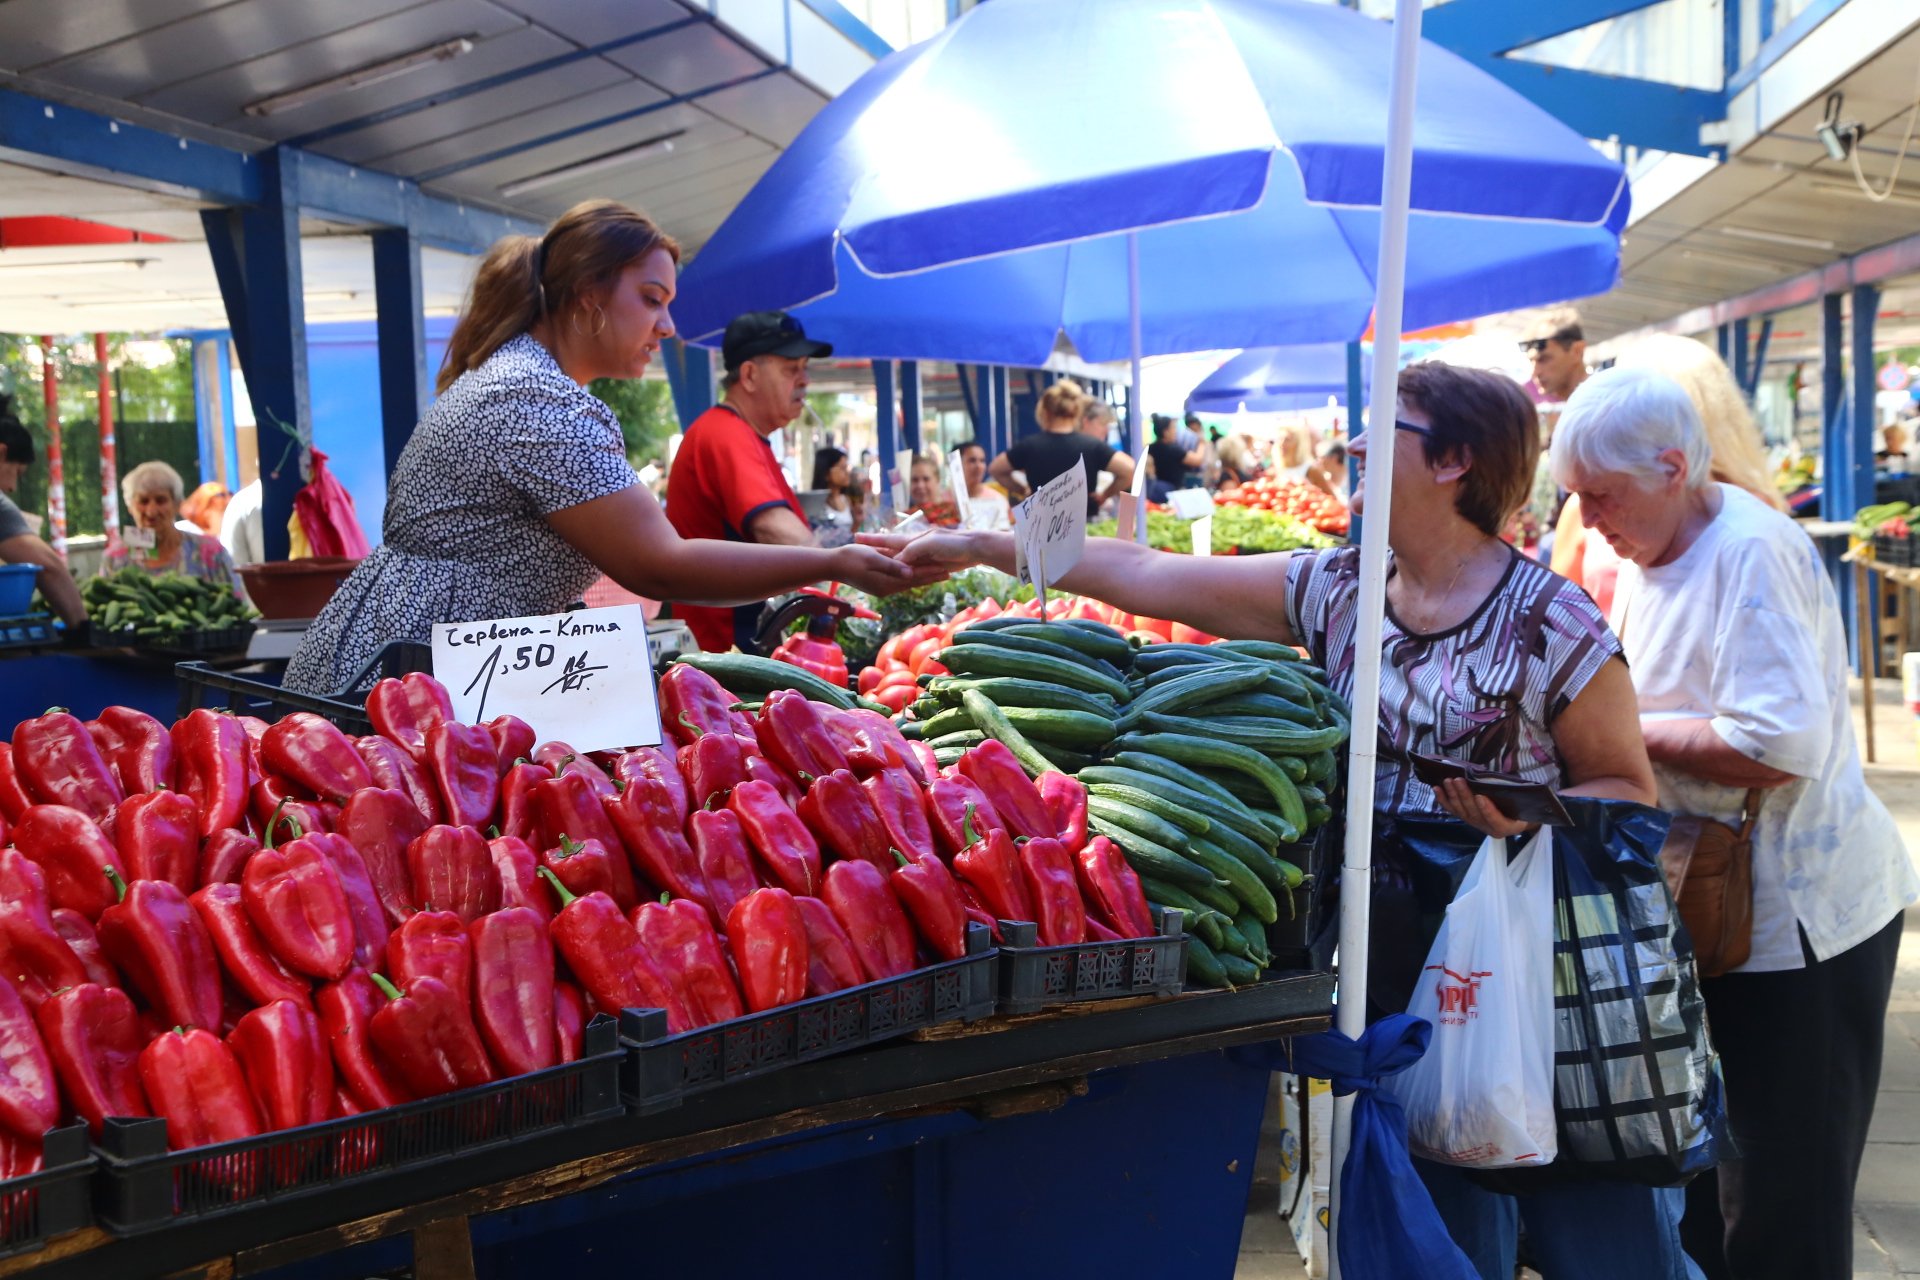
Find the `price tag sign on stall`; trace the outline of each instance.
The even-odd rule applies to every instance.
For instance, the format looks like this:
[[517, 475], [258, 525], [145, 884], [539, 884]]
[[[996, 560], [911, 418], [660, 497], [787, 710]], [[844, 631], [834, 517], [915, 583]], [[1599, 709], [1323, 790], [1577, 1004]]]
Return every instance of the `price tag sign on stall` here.
[[1208, 514], [1193, 521], [1191, 525], [1192, 553], [1197, 556], [1210, 556], [1212, 544], [1213, 514]]
[[962, 453], [959, 449], [949, 451], [947, 458], [948, 487], [952, 492], [958, 518], [962, 527], [971, 527], [972, 505], [968, 490]]
[[1046, 587], [1062, 578], [1076, 565], [1083, 552], [1086, 534], [1087, 488], [1084, 467], [1075, 464], [1013, 509], [1017, 574], [1021, 581], [1036, 586], [1044, 610]]
[[661, 744], [662, 737], [643, 606], [629, 605], [540, 616], [467, 623], [436, 623], [432, 633], [433, 672], [450, 693], [458, 721], [478, 723], [510, 713], [531, 724], [540, 741], [561, 740], [582, 752]]
[[151, 550], [156, 546], [157, 536], [154, 530], [136, 526], [124, 526], [120, 532], [121, 541], [127, 548], [135, 550]]
[[1129, 493], [1116, 496], [1116, 536], [1121, 540], [1135, 540], [1142, 545], [1148, 545], [1145, 489], [1147, 481], [1147, 451], [1144, 446], [1135, 460], [1133, 476]]

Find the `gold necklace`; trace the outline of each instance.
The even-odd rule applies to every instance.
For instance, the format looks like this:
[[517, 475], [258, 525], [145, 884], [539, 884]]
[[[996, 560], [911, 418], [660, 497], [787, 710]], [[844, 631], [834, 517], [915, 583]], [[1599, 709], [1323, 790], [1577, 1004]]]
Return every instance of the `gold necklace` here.
[[[1461, 558], [1452, 577], [1440, 598], [1441, 609], [1444, 608], [1459, 580], [1472, 553]], [[1434, 620], [1429, 610], [1424, 620], [1416, 629], [1423, 634], [1432, 630]]]

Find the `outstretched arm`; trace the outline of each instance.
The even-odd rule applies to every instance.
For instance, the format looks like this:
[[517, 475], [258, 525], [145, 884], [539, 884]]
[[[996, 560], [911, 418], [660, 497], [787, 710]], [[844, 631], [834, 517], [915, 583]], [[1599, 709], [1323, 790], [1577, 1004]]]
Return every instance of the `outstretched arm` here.
[[[1197, 557], [1167, 553], [1112, 538], [1088, 537], [1080, 562], [1058, 584], [1061, 588], [1103, 601], [1140, 616], [1180, 621], [1215, 635], [1295, 643], [1284, 604], [1288, 554], [1249, 557]], [[1014, 573], [1014, 543], [1012, 534], [971, 530], [939, 531], [908, 539], [895, 535], [861, 535], [862, 542], [896, 552], [906, 564], [952, 570], [980, 563]]]

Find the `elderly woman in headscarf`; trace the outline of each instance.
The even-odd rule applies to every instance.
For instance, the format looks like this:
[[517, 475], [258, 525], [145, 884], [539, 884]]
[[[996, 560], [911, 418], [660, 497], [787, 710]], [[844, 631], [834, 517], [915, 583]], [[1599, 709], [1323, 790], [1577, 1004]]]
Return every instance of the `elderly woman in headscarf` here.
[[1845, 638], [1836, 596], [1814, 544], [1791, 519], [1740, 485], [1715, 479], [1720, 452], [1686, 388], [1656, 369], [1616, 368], [1590, 377], [1570, 397], [1552, 445], [1555, 475], [1578, 502], [1583, 526], [1622, 559], [1609, 617], [1633, 673], [1641, 725], [1664, 809], [1736, 825], [1752, 815], [1752, 942], [1747, 961], [1701, 983], [1713, 1039], [1722, 1058], [1729, 1122], [1739, 1155], [1690, 1185], [1683, 1232], [1688, 1252], [1712, 1277], [1842, 1277], [1852, 1275], [1852, 1196], [1876, 1097], [1885, 1018], [1906, 907], [1920, 897], [1920, 887], [1894, 822], [1863, 778], [1852, 728]]

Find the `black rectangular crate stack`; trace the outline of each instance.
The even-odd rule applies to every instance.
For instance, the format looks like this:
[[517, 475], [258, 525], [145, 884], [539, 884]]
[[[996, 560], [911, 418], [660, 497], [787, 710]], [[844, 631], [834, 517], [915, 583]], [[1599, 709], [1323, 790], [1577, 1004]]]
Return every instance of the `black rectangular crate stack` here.
[[858, 1048], [919, 1029], [957, 1020], [972, 1021], [993, 1014], [996, 1002], [995, 967], [998, 954], [984, 925], [969, 923], [966, 955], [891, 978], [804, 1000], [688, 1032], [668, 1034], [664, 1010], [628, 1010], [622, 1014], [621, 1031], [629, 1053], [623, 1088], [627, 1102], [644, 1114], [676, 1105], [685, 1097], [786, 1067]]
[[179, 692], [178, 719], [196, 709], [207, 708], [254, 716], [271, 721], [301, 710], [321, 715], [352, 735], [366, 735], [373, 731], [365, 709], [366, 692], [378, 679], [395, 678], [413, 671], [431, 672], [431, 646], [414, 642], [394, 641], [383, 647], [366, 666], [341, 689], [323, 696], [281, 689], [276, 673], [252, 672], [245, 674], [217, 669], [203, 661], [181, 662], [175, 669]]
[[[170, 1152], [164, 1119], [109, 1119], [97, 1157], [100, 1165], [98, 1219], [111, 1234], [126, 1236], [176, 1224], [220, 1217], [268, 1202], [333, 1193], [343, 1196], [343, 1217], [371, 1211], [365, 1202], [344, 1203], [371, 1179], [456, 1160], [484, 1159], [484, 1154], [540, 1133], [594, 1124], [623, 1114], [619, 1081], [623, 1052], [614, 1020], [600, 1015], [586, 1027], [580, 1060], [433, 1098], [252, 1138]], [[395, 1204], [406, 1201], [403, 1189], [389, 1197]]]
[[1874, 560], [1880, 564], [1893, 567], [1911, 567], [1915, 565], [1915, 540], [1911, 534], [1899, 536], [1876, 532], [1873, 538]]
[[87, 1226], [92, 1222], [92, 1177], [95, 1161], [89, 1147], [86, 1125], [78, 1124], [48, 1131], [43, 1142], [41, 1171], [0, 1181], [0, 1258], [36, 1249], [53, 1237]]
[[1153, 937], [1053, 946], [1036, 946], [1037, 931], [1033, 923], [1001, 921], [1000, 1012], [1008, 1014], [1028, 1013], [1056, 1004], [1142, 995], [1172, 995], [1182, 990], [1185, 970], [1184, 912], [1153, 905], [1151, 909], [1157, 932]]

